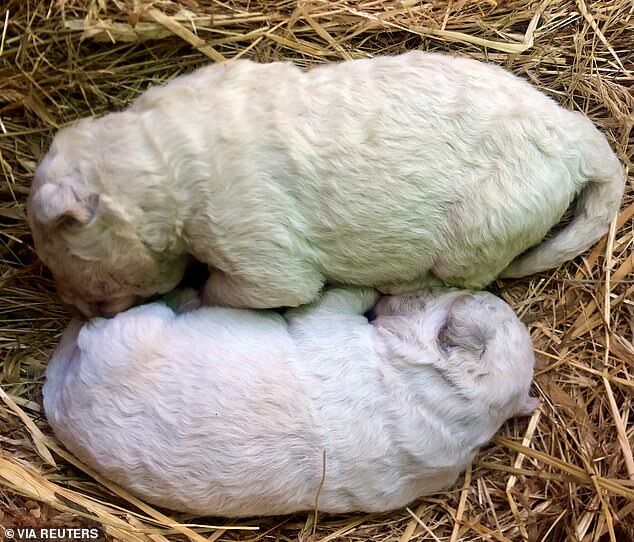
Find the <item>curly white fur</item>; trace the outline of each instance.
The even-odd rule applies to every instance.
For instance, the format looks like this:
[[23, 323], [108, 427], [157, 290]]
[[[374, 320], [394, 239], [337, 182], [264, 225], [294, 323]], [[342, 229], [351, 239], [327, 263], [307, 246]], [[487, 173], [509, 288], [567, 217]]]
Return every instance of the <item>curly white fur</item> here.
[[[438, 279], [452, 285], [481, 288], [501, 273], [517, 277], [555, 266], [586, 249], [605, 233], [618, 206], [624, 183], [623, 170], [605, 138], [584, 115], [564, 110], [525, 81], [494, 65], [434, 53], [414, 52], [402, 55], [330, 64], [303, 71], [288, 63], [259, 64], [244, 60], [206, 67], [146, 92], [127, 110], [96, 119], [85, 119], [59, 132], [36, 174], [28, 211], [38, 253], [52, 270], [64, 298], [89, 314], [120, 311], [139, 297], [166, 292], [179, 282], [189, 254], [214, 269], [205, 293], [209, 302], [241, 307], [296, 306], [314, 300], [325, 282], [372, 286], [389, 293], [409, 292]], [[511, 264], [516, 257], [541, 240], [581, 192], [576, 219], [558, 235]]]
[[202, 515], [242, 516], [287, 513], [313, 508], [322, 477], [324, 452], [326, 476], [319, 497], [319, 508], [326, 512], [381, 511], [401, 507], [419, 496], [448, 488], [507, 418], [532, 411], [537, 401], [529, 396], [533, 365], [532, 345], [526, 329], [504, 302], [489, 293], [439, 290], [414, 295], [382, 298], [375, 309], [377, 317], [371, 324], [362, 316], [377, 299], [373, 289], [329, 290], [319, 302], [285, 313], [207, 307], [179, 315], [160, 302], [138, 307], [109, 319], [95, 319], [84, 325], [72, 323], [48, 367], [43, 401], [49, 422], [60, 440], [84, 462], [138, 495], [158, 505]]

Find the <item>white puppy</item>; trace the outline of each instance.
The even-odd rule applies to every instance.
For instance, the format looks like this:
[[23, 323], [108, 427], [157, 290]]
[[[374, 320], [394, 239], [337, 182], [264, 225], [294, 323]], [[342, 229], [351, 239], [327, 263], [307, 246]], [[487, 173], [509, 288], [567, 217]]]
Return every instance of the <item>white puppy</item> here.
[[[303, 71], [288, 63], [259, 64], [244, 60], [206, 67], [146, 92], [126, 111], [81, 121], [59, 132], [35, 176], [28, 212], [38, 254], [52, 270], [63, 298], [89, 315], [121, 311], [139, 298], [169, 291], [178, 283], [190, 255], [214, 269], [206, 289], [207, 300], [216, 304], [255, 308], [297, 306], [315, 299], [325, 282], [375, 287], [386, 293], [410, 292], [439, 279], [450, 285], [481, 288], [506, 269], [505, 276], [521, 276], [556, 266], [586, 249], [606, 232], [625, 185], [623, 171], [605, 138], [584, 115], [564, 110], [525, 81], [496, 66], [469, 59], [413, 51], [403, 55], [330, 64]], [[516, 257], [541, 240], [580, 192], [576, 218], [559, 234], [511, 264]]]
[[377, 317], [371, 324], [362, 316], [376, 301], [372, 289], [329, 290], [319, 302], [281, 315], [275, 312], [208, 307], [179, 315], [160, 302], [134, 308], [115, 317], [71, 325], [48, 367], [43, 403], [51, 426], [67, 448], [100, 473], [155, 504], [200, 515], [244, 516], [287, 513], [313, 508], [322, 477], [324, 452], [326, 473], [318, 505], [325, 512], [382, 511], [402, 507], [417, 497], [448, 488], [507, 418], [534, 410], [537, 400], [528, 396], [534, 361], [529, 333], [505, 303], [490, 293], [440, 290], [415, 295], [382, 298], [375, 309]]

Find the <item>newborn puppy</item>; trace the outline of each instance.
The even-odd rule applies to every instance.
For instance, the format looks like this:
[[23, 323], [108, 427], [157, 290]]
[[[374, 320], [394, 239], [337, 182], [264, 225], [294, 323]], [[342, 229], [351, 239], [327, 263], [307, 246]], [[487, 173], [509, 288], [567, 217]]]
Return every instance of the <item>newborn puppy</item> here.
[[[303, 71], [289, 63], [260, 64], [244, 60], [209, 66], [145, 92], [127, 111], [82, 120], [58, 133], [35, 175], [27, 210], [37, 252], [56, 278], [62, 298], [88, 315], [114, 313], [145, 297], [171, 290], [179, 281], [190, 254], [213, 269], [205, 292], [208, 303], [251, 308], [297, 306], [314, 300], [325, 282], [377, 287], [385, 293], [402, 293], [438, 282], [479, 289], [499, 275], [517, 277], [554, 267], [588, 248], [606, 232], [625, 185], [623, 171], [605, 138], [584, 115], [564, 110], [534, 87], [499, 67], [469, 59], [416, 51], [402, 55], [329, 64]], [[543, 238], [580, 193], [575, 220], [558, 234], [519, 259], [514, 259]]]
[[112, 318], [71, 324], [49, 364], [44, 389], [44, 407], [52, 428], [69, 450], [100, 473], [154, 504], [199, 515], [244, 516], [289, 513], [313, 508], [322, 479], [324, 452], [326, 473], [317, 506], [324, 512], [383, 511], [402, 507], [417, 497], [448, 488], [507, 418], [532, 411], [538, 404], [529, 394], [533, 365], [532, 345], [526, 329], [504, 302], [489, 293], [441, 290], [401, 297], [384, 297], [375, 308], [376, 318], [371, 324], [362, 316], [377, 299], [372, 289], [334, 289], [310, 306], [289, 310], [283, 316], [272, 311], [254, 311], [225, 308], [203, 308], [179, 315], [160, 302], [137, 307]]

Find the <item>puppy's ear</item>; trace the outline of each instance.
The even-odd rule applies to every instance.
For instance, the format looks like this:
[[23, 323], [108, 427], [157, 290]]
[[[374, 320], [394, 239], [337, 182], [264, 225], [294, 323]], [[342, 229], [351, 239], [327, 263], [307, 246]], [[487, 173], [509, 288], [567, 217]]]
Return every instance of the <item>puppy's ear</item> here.
[[454, 350], [462, 350], [467, 352], [477, 358], [481, 357], [486, 348], [486, 328], [478, 322], [465, 306], [470, 294], [464, 294], [455, 299], [451, 307], [445, 324], [439, 333], [438, 337], [440, 347], [447, 352]]
[[46, 183], [37, 189], [32, 199], [32, 208], [36, 219], [44, 224], [55, 224], [66, 218], [81, 224], [87, 224], [95, 217], [99, 204], [99, 194], [81, 195], [77, 189], [68, 184]]

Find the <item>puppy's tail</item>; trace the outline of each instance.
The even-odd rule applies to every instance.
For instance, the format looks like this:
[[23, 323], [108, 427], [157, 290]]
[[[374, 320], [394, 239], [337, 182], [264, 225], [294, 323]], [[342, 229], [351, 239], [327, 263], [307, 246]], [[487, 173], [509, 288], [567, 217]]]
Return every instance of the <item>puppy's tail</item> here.
[[579, 174], [588, 180], [579, 195], [573, 219], [568, 225], [554, 236], [517, 258], [502, 272], [501, 277], [519, 278], [553, 268], [573, 258], [593, 245], [607, 232], [612, 219], [618, 210], [625, 183], [624, 171], [618, 159], [609, 146], [606, 138], [585, 116], [581, 121], [588, 127], [583, 132], [583, 139], [580, 143], [582, 155]]

